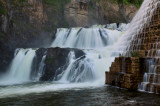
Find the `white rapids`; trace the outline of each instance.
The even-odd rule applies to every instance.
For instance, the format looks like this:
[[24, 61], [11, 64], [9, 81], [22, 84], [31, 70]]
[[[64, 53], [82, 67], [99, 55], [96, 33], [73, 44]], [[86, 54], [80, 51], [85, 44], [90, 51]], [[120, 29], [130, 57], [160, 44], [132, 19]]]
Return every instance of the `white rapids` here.
[[71, 48], [88, 49], [93, 49], [105, 47], [111, 45], [112, 45], [117, 41], [120, 36], [121, 32], [117, 30], [112, 30], [105, 28], [100, 28], [94, 27], [92, 28], [73, 28], [69, 29], [63, 28], [57, 29], [57, 32], [56, 37], [51, 46], [54, 47], [61, 47], [65, 48], [67, 47]]
[[31, 49], [17, 49], [15, 52], [15, 56], [8, 70], [8, 72], [4, 75], [0, 77], [0, 84], [3, 85], [12, 84], [26, 82], [30, 81], [30, 78], [32, 63], [35, 56], [35, 50]]
[[[90, 28], [69, 28], [71, 29], [61, 28], [57, 29], [56, 37], [50, 47], [73, 48], [77, 48], [83, 50], [86, 54], [84, 59], [80, 60], [76, 60], [74, 57], [74, 53], [71, 51], [68, 57], [69, 59], [69, 64], [65, 70], [61, 74], [57, 75], [59, 80], [55, 82], [38, 84], [30, 85], [26, 85], [22, 83], [22, 85], [16, 85], [10, 86], [0, 87], [0, 98], [8, 97], [18, 95], [23, 95], [33, 93], [38, 93], [54, 91], [58, 90], [58, 91], [71, 89], [86, 88], [104, 86], [105, 76], [105, 71], [109, 71], [109, 67], [114, 60], [116, 56], [120, 53], [126, 52], [130, 45], [130, 42], [134, 39], [136, 35], [142, 31], [141, 29], [145, 24], [147, 25], [151, 18], [143, 19], [147, 14], [153, 15], [154, 9], [148, 5], [154, 1], [160, 1], [158, 0], [144, 0], [144, 1], [140, 9], [130, 24], [126, 26], [123, 24], [117, 27], [117, 25], [113, 24], [105, 26], [98, 26], [96, 25]], [[7, 74], [0, 78], [0, 82], [11, 82], [13, 83], [29, 81], [30, 79], [30, 75], [32, 64], [33, 59], [35, 55], [35, 50], [29, 49], [24, 50], [20, 49], [18, 53], [16, 53], [15, 57], [12, 62]], [[43, 72], [40, 71], [40, 77]], [[158, 3], [153, 6], [157, 7]], [[44, 68], [41, 66], [40, 70]], [[78, 63], [77, 67], [74, 66]], [[127, 28], [127, 31], [123, 30]], [[44, 67], [44, 65], [42, 59], [42, 63]]]
[[[122, 53], [120, 54], [126, 55], [128, 56], [127, 52], [130, 48], [131, 51], [133, 48], [132, 46], [131, 48], [131, 43], [135, 38], [139, 34], [144, 30], [142, 29], [146, 26], [149, 26], [149, 24], [151, 21], [152, 17], [154, 13], [158, 7], [160, 3], [160, 1], [158, 0], [144, 0], [144, 1], [141, 7], [140, 8], [137, 13], [129, 24], [128, 23], [127, 29], [123, 37], [121, 37], [117, 44], [117, 49]], [[138, 44], [143, 44], [143, 41], [139, 40]]]
[[[91, 82], [99, 80], [103, 86], [105, 79], [105, 71], [109, 71], [109, 67], [110, 67], [115, 58], [119, 54], [116, 54], [115, 45], [118, 40], [124, 33], [125, 27], [127, 25], [121, 24], [118, 28], [116, 24], [112, 24], [107, 26], [107, 29], [102, 26], [96, 26], [89, 28], [73, 28], [69, 29], [63, 28], [57, 29], [57, 32], [56, 37], [51, 46], [53, 47], [70, 48], [77, 48], [83, 50], [86, 54], [84, 59], [77, 61], [74, 58], [74, 53], [71, 52], [69, 56], [68, 55], [69, 63], [68, 68], [58, 75], [60, 83], [61, 82], [82, 82], [91, 81]], [[78, 67], [76, 67], [76, 64], [78, 64]]]
[[[112, 25], [102, 26], [94, 26], [90, 28], [77, 28], [65, 29], [63, 28], [57, 29], [57, 32], [56, 37], [51, 46], [52, 47], [70, 48], [74, 48], [81, 49], [85, 54], [86, 55], [76, 59], [75, 58], [75, 54], [72, 50], [66, 58], [68, 61], [66, 69], [62, 71], [63, 72], [55, 76], [58, 80], [54, 80], [50, 83], [45, 83], [39, 84], [35, 83], [30, 85], [24, 84], [24, 82], [33, 82], [31, 78], [31, 71], [32, 63], [34, 59], [36, 50], [30, 49], [17, 49], [15, 52], [15, 56], [7, 73], [0, 78], [0, 84], [1, 86], [8, 85], [4, 88], [6, 89], [0, 87], [0, 98], [17, 95], [23, 95], [31, 93], [37, 93], [54, 91], [59, 90], [63, 90], [79, 88], [86, 88], [104, 86], [105, 78], [105, 71], [109, 71], [109, 68], [115, 57], [119, 55], [115, 54], [114, 55], [115, 49], [115, 45], [119, 38], [124, 34], [125, 24], [121, 24], [119, 27], [115, 24], [110, 24]], [[37, 75], [35, 79], [36, 81], [40, 79], [40, 78], [43, 74], [43, 70], [45, 65], [44, 63], [45, 61], [46, 55], [44, 55], [40, 63], [41, 65], [38, 70], [39, 70]], [[11, 86], [7, 86], [11, 84], [13, 84]], [[21, 84], [19, 85], [14, 85], [15, 84]]]

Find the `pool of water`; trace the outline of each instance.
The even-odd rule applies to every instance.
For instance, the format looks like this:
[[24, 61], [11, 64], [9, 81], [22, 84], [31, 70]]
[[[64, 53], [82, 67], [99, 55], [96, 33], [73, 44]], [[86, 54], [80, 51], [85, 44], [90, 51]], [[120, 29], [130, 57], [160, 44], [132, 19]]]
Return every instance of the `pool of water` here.
[[[134, 105], [143, 106], [154, 106], [152, 105], [159, 106], [160, 104], [160, 96], [155, 94], [151, 94], [138, 92], [131, 92], [127, 90], [105, 85], [103, 86], [92, 87], [94, 86], [87, 87], [83, 87], [82, 85], [78, 87], [76, 86], [75, 88], [74, 84], [70, 85], [64, 84], [66, 85], [60, 84], [63, 86], [71, 86], [73, 87], [68, 87], [64, 89], [62, 89], [60, 85], [52, 84], [54, 85], [53, 86], [49, 83], [45, 83], [45, 87], [44, 84], [38, 83], [40, 84], [30, 84], [22, 85], [2, 86], [0, 88], [0, 106], [7, 105], [16, 105], [14, 106], [21, 105], [26, 105], [33, 106], [31, 105], [38, 106], [46, 105], [59, 106], [91, 106], [89, 105], [98, 106], [126, 106], [131, 105], [136, 106]], [[55, 87], [53, 87], [54, 86], [56, 86], [56, 90]]]

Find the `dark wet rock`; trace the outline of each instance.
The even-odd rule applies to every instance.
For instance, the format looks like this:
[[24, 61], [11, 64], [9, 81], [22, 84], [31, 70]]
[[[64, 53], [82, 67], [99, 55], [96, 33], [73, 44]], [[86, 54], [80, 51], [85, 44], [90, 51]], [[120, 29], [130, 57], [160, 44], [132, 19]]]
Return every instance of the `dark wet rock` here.
[[14, 56], [14, 50], [10, 49], [6, 49], [8, 48], [6, 46], [1, 44], [1, 41], [0, 43], [0, 73], [2, 73], [6, 71], [7, 69], [8, 67], [9, 69], [9, 66]]
[[[47, 51], [47, 49], [46, 48], [43, 48], [36, 50], [36, 55], [33, 60], [32, 66], [31, 77], [32, 80], [35, 80], [35, 77], [36, 79], [39, 73], [39, 70], [43, 56], [46, 55]], [[45, 70], [45, 67], [44, 68]]]
[[75, 54], [75, 58], [78, 58], [86, 54], [81, 50], [77, 49], [65, 48], [57, 48], [59, 47], [55, 48], [41, 49], [40, 49], [36, 51], [37, 59], [38, 61], [42, 61], [41, 60], [43, 56], [43, 55], [46, 51], [47, 49], [46, 58], [46, 62], [45, 60], [46, 66], [46, 68], [43, 75], [40, 79], [42, 81], [48, 81], [53, 80], [54, 74], [55, 76], [56, 70], [57, 70], [61, 67], [65, 66], [66, 62], [67, 62], [67, 58], [70, 52], [73, 51]]

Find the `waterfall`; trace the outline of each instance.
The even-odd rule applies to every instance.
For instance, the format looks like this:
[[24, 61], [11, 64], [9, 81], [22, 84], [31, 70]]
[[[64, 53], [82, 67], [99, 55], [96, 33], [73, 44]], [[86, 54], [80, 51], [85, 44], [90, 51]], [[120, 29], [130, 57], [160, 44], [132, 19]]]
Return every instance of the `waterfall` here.
[[35, 80], [38, 81], [39, 81], [41, 77], [42, 77], [45, 70], [45, 66], [46, 66], [45, 62], [46, 58], [46, 53], [42, 58], [42, 59], [39, 66], [37, 76]]
[[158, 77], [158, 74], [156, 72], [156, 68], [157, 68], [156, 64], [156, 60], [154, 59], [148, 59], [150, 60], [146, 60], [146, 66], [148, 71], [145, 72], [143, 78], [143, 82], [140, 83], [138, 87], [139, 92], [140, 91], [144, 91], [143, 92], [145, 91], [151, 93], [153, 93], [154, 92], [153, 87], [154, 84], [159, 84], [160, 82], [158, 79], [157, 75]]
[[[116, 25], [118, 24], [102, 25], [96, 25], [89, 28], [68, 28], [70, 29], [64, 28], [58, 28], [55, 38], [52, 43], [50, 47], [70, 48], [74, 48], [81, 49], [86, 55], [76, 58], [74, 50], [69, 52], [68, 57], [66, 55], [66, 62], [63, 66], [58, 68], [53, 76], [53, 79], [51, 79], [51, 84], [45, 83], [28, 87], [17, 87], [9, 88], [9, 94], [5, 87], [1, 89], [0, 93], [2, 96], [5, 95], [26, 94], [36, 92], [41, 92], [52, 91], [61, 89], [62, 90], [66, 90], [66, 88], [76, 88], [78, 84], [80, 88], [92, 85], [93, 86], [100, 85], [104, 85], [105, 77], [105, 72], [108, 71], [111, 64], [114, 60], [117, 55], [118, 57], [120, 53], [125, 56], [129, 56], [131, 55], [126, 53], [129, 51], [140, 50], [141, 48], [137, 46], [130, 46], [133, 44], [144, 44], [145, 41], [142, 39], [138, 39], [138, 41], [133, 40], [144, 30], [144, 26], [149, 26], [152, 16], [159, 4], [159, 0], [144, 0], [143, 4], [132, 21], [128, 25], [122, 24]], [[17, 84], [26, 82], [33, 81], [31, 77], [32, 71], [33, 61], [36, 55], [36, 49], [17, 49], [13, 60], [6, 74], [0, 77], [0, 85], [5, 84]], [[138, 89], [140, 91], [146, 91], [151, 93], [154, 92], [155, 86], [160, 84], [159, 72], [160, 66], [157, 65], [159, 60], [150, 59], [146, 61], [146, 65], [147, 69], [143, 77], [143, 82], [140, 83]], [[42, 56], [42, 60], [40, 61], [38, 69], [36, 70], [36, 74], [33, 79], [38, 82], [43, 75], [45, 70], [47, 53]], [[151, 49], [148, 52], [148, 57], [152, 56], [156, 54], [157, 58], [160, 54], [160, 52], [158, 49], [155, 53]], [[153, 45], [153, 48], [157, 48], [159, 44], [157, 41], [157, 45]], [[122, 67], [123, 73], [125, 69], [126, 67]], [[53, 83], [57, 81], [59, 83]], [[66, 85], [69, 83], [71, 85]], [[126, 64], [122, 64], [125, 66]]]
[[[143, 78], [143, 82], [140, 83], [138, 89], [139, 91], [143, 91], [152, 93], [153, 92], [157, 92], [156, 89], [158, 89], [159, 81], [159, 72], [158, 74], [159, 66], [159, 54], [158, 41], [159, 43], [158, 33], [151, 34], [152, 32], [156, 32], [155, 28], [154, 30], [152, 29], [156, 27], [155, 26], [155, 24], [158, 20], [156, 22], [156, 14], [159, 14], [159, 9], [158, 9], [160, 5], [160, 0], [144, 0], [144, 1], [141, 7], [137, 13], [136, 15], [128, 26], [128, 28], [124, 36], [122, 36], [117, 44], [118, 45], [120, 45], [116, 48], [119, 49], [120, 53], [125, 56], [131, 56], [133, 51], [139, 53], [140, 56], [141, 54], [146, 57], [153, 58], [155, 57], [155, 59], [148, 59], [146, 62], [147, 66], [146, 64], [147, 69], [144, 74]], [[160, 16], [157, 16], [157, 20], [159, 17]], [[149, 46], [144, 46], [147, 45]]]
[[[129, 56], [129, 54], [127, 54], [127, 51], [132, 51], [133, 49], [133, 47], [131, 47], [132, 43], [136, 44], [137, 43], [139, 44], [144, 43], [140, 40], [139, 42], [134, 42], [134, 41], [138, 34], [139, 34], [144, 30], [142, 29], [146, 26], [149, 26], [149, 24], [151, 21], [152, 16], [153, 14], [156, 10], [159, 4], [159, 0], [144, 0], [144, 1], [142, 5], [137, 13], [131, 22], [127, 27], [127, 29], [124, 35], [124, 36], [121, 37], [117, 44], [117, 48], [120, 52], [121, 53], [124, 55]], [[138, 51], [138, 48], [137, 49]]]
[[7, 73], [0, 78], [1, 79], [0, 81], [3, 83], [16, 83], [25, 82], [30, 80], [30, 76], [32, 64], [35, 54], [35, 50], [31, 49], [17, 49], [15, 52], [15, 56], [11, 64], [9, 70], [8, 68], [8, 73]]
[[[80, 83], [98, 81], [102, 83], [100, 84], [104, 84], [105, 78], [105, 71], [109, 71], [109, 67], [114, 60], [114, 58], [119, 55], [113, 55], [115, 45], [119, 38], [123, 35], [126, 24], [120, 24], [118, 27], [117, 24], [109, 24], [111, 25], [95, 26], [88, 28], [71, 28], [69, 29], [65, 28], [61, 28], [57, 29], [56, 37], [53, 42], [51, 46], [51, 47], [70, 48], [74, 48], [81, 49], [85, 54], [84, 56], [77, 58], [76, 57], [74, 51], [70, 51], [70, 52], [66, 58], [66, 64], [64, 64], [64, 66], [58, 68], [53, 76], [52, 82], [53, 81], [55, 81], [67, 83]], [[36, 61], [36, 49], [17, 49], [15, 52], [15, 56], [9, 68], [7, 73], [0, 78], [0, 83], [13, 84], [17, 83], [21, 83], [31, 81], [39, 81], [41, 77], [42, 79], [44, 72], [45, 74], [46, 61], [47, 53], [45, 52], [42, 56], [40, 63]], [[39, 58], [38, 61], [40, 60]]]
[[105, 47], [109, 45], [113, 45], [113, 42], [117, 41], [120, 36], [122, 32], [117, 30], [113, 30], [105, 28], [98, 28], [98, 26], [94, 27], [88, 28], [70, 28], [72, 29], [61, 28], [57, 29], [56, 37], [51, 46], [52, 47], [60, 47], [65, 48], [69, 47], [71, 48], [88, 49], [92, 49]]
[[[73, 51], [71, 51], [68, 56], [68, 63], [67, 63], [68, 65], [66, 69], [62, 71], [63, 72], [58, 75], [55, 75], [56, 78], [58, 76], [59, 77], [59, 81], [62, 82], [81, 82], [94, 81], [96, 78], [95, 72], [96, 73], [93, 65], [89, 58], [87, 58], [84, 56], [83, 56], [79, 58], [75, 59], [75, 55]], [[59, 71], [58, 69], [57, 71]]]
[[[155, 59], [149, 59], [146, 61], [147, 67], [146, 65], [147, 69], [148, 70], [142, 69], [146, 71], [145, 72], [143, 78], [143, 82], [140, 83], [138, 89], [141, 91], [150, 92], [150, 93], [154, 92], [158, 92], [155, 90], [157, 90], [160, 82], [159, 79], [159, 52], [158, 47], [159, 43], [159, 37], [158, 33], [159, 32], [155, 33], [157, 31], [158, 27], [157, 23], [159, 18], [159, 12], [160, 0], [144, 0], [144, 1], [141, 7], [133, 19], [129, 25], [128, 23], [128, 27], [124, 35], [124, 36], [121, 37], [117, 44], [117, 48], [116, 48], [123, 56], [127, 56], [131, 57], [133, 52], [138, 52], [136, 53], [145, 57], [154, 58], [155, 56]], [[151, 33], [154, 32], [154, 34]]]
[[76, 82], [101, 81], [104, 85], [105, 77], [105, 71], [109, 71], [109, 68], [115, 57], [119, 55], [113, 54], [115, 46], [116, 43], [123, 33], [124, 30], [126, 25], [121, 23], [119, 27], [115, 24], [110, 24], [112, 25], [102, 26], [94, 26], [90, 28], [69, 28], [71, 29], [61, 28], [57, 29], [57, 32], [56, 37], [51, 46], [53, 47], [72, 48], [77, 48], [82, 50], [85, 52], [85, 56], [76, 59], [73, 51], [70, 52], [66, 60], [66, 64], [62, 67], [56, 70], [56, 73], [53, 79], [54, 81], [67, 82], [67, 83]]

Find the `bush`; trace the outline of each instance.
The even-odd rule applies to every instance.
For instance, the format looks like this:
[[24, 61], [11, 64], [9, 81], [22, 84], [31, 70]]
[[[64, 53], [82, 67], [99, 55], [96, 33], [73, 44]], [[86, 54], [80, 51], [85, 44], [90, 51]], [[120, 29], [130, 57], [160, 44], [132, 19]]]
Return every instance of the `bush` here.
[[131, 57], [139, 57], [139, 53], [137, 52], [131, 52]]
[[52, 6], [52, 7], [55, 11], [59, 10], [63, 10], [65, 5], [71, 1], [72, 0], [43, 0], [43, 4], [44, 3], [48, 5]]
[[0, 15], [6, 15], [7, 13], [7, 11], [5, 7], [2, 2], [1, 0], [0, 2]]
[[127, 5], [132, 4], [138, 7], [140, 7], [143, 1], [144, 0], [92, 0], [93, 2], [106, 1], [110, 1], [119, 3], [123, 3]]

